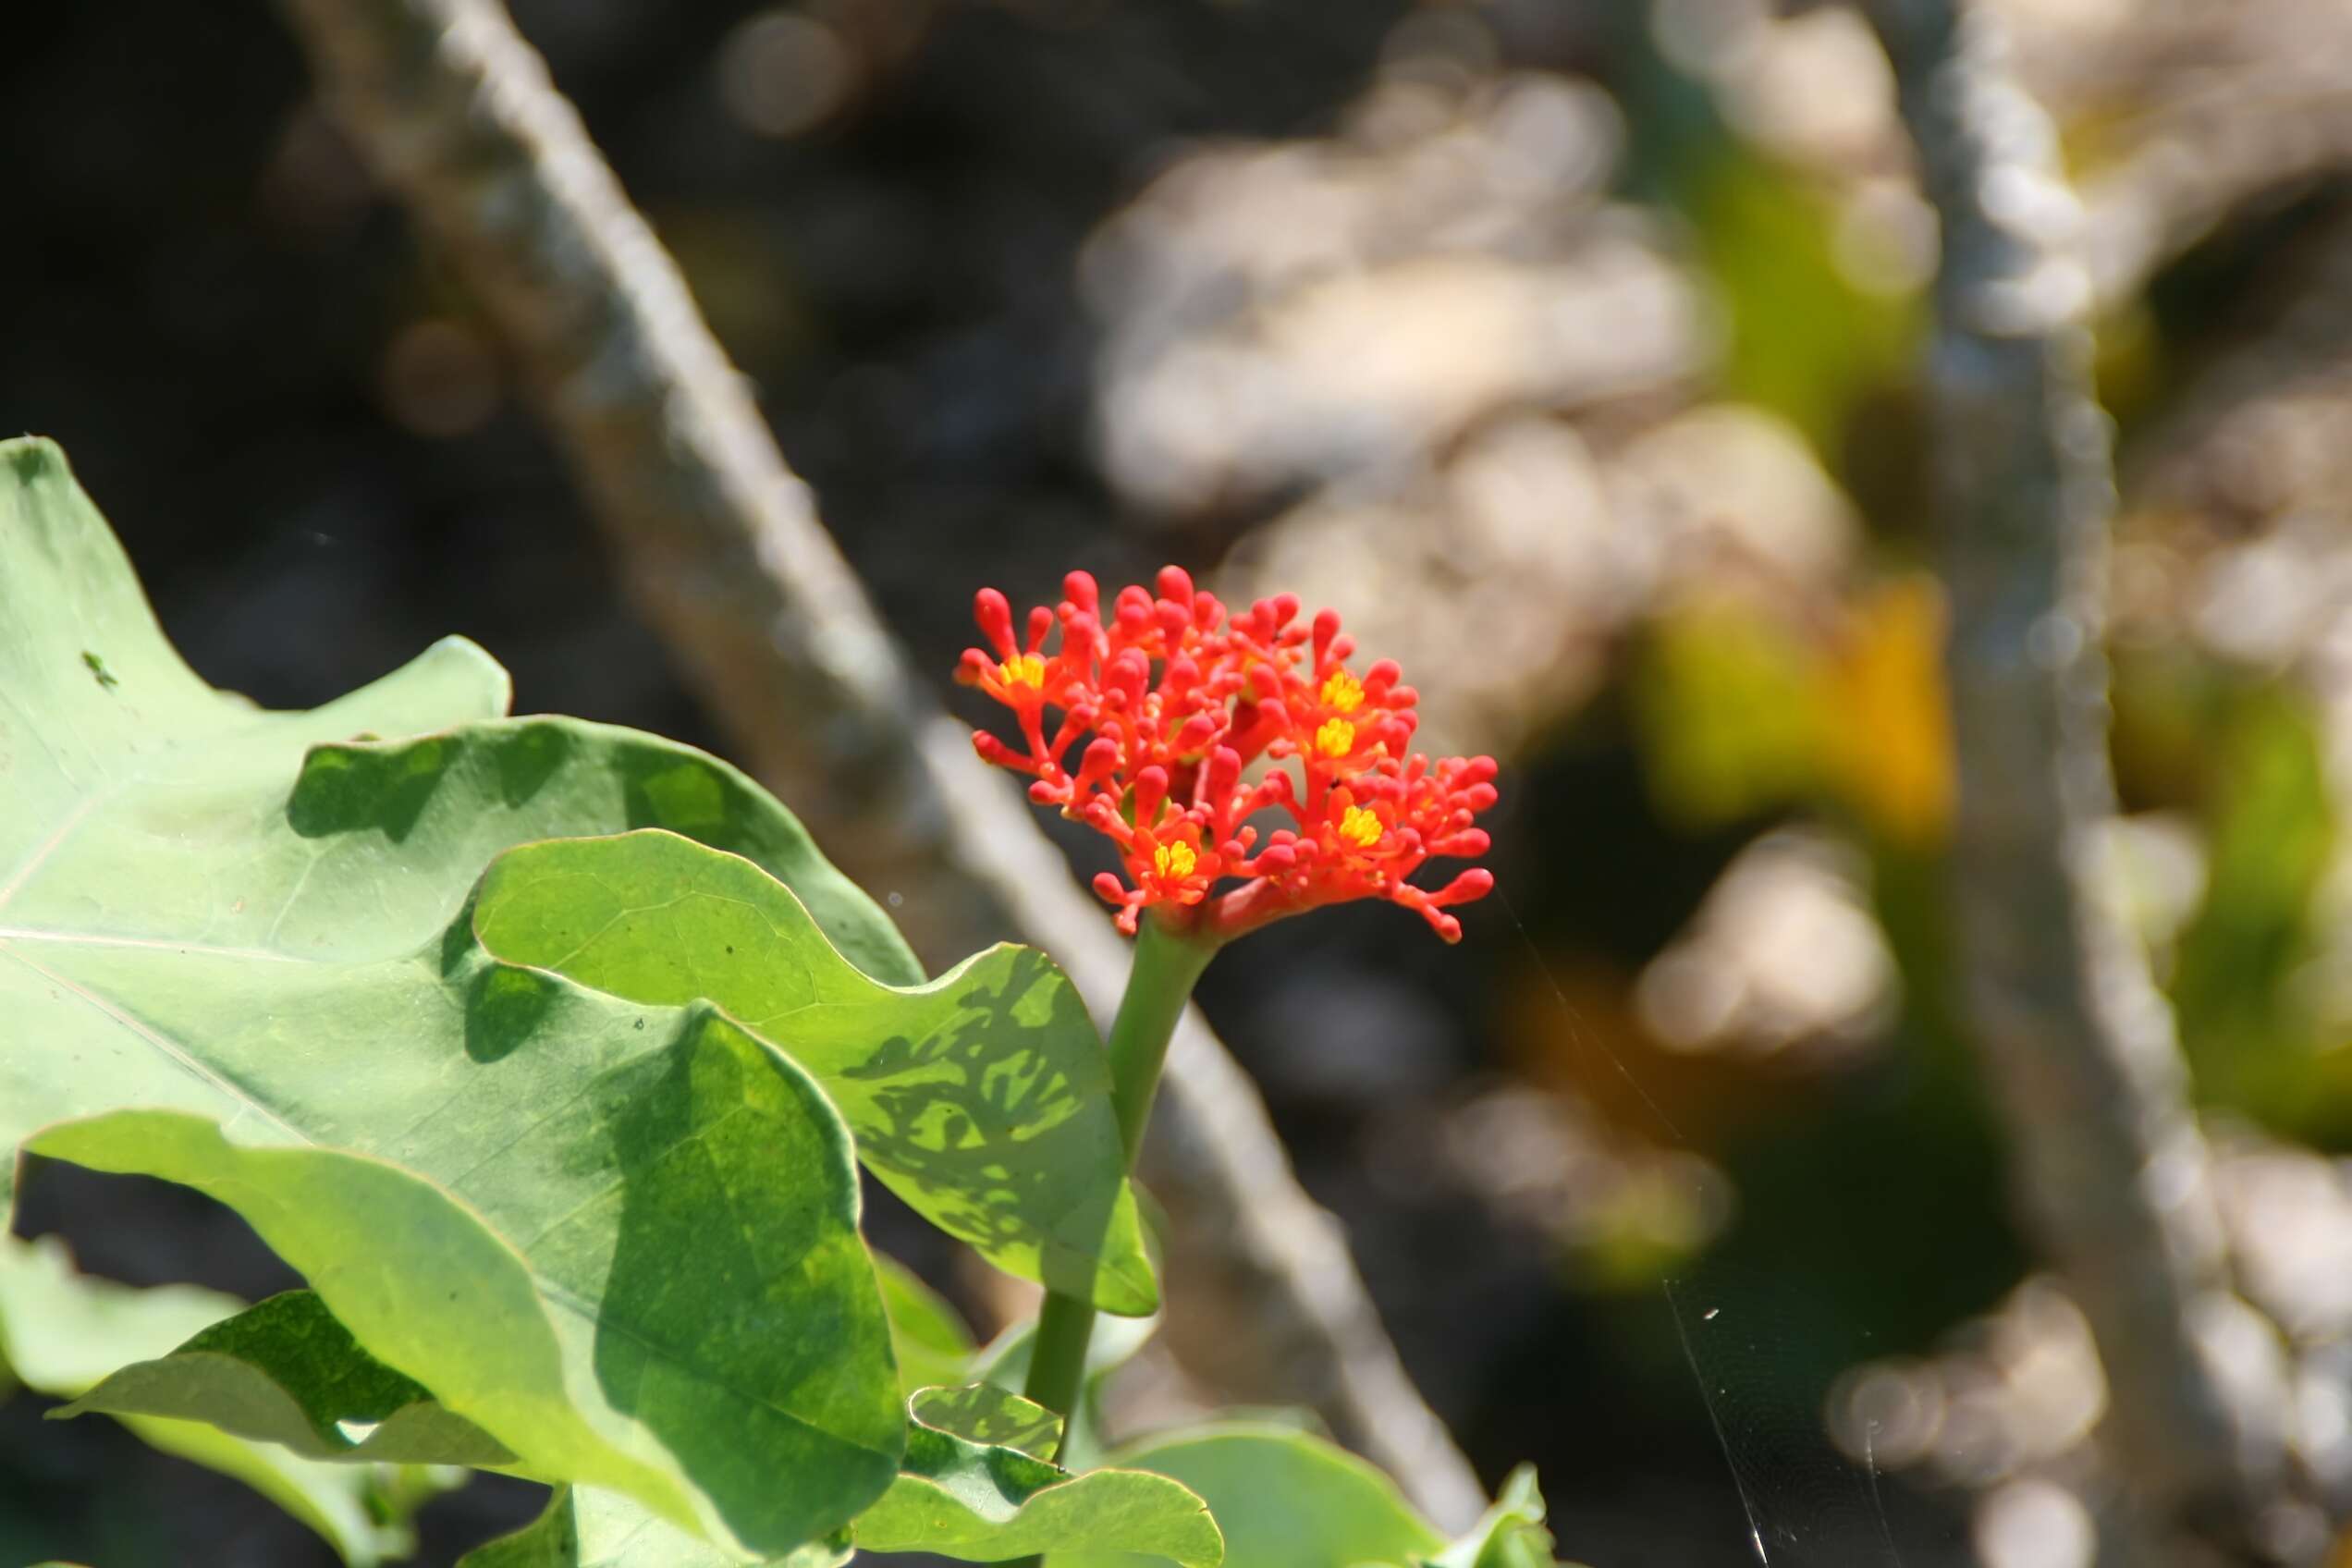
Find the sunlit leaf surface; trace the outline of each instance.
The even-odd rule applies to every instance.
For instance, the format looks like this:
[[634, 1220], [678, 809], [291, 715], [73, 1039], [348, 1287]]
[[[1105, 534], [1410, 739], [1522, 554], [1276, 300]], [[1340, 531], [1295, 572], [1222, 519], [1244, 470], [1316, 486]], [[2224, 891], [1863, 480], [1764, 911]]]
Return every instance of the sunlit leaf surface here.
[[[657, 1518], [626, 1498], [585, 1488], [557, 1488], [541, 1516], [526, 1528], [480, 1547], [461, 1559], [458, 1568], [741, 1568], [741, 1561]], [[758, 1568], [838, 1568], [851, 1558], [850, 1547], [836, 1540], [814, 1542], [762, 1562]]]
[[1063, 1420], [1052, 1411], [1017, 1394], [986, 1382], [955, 1387], [937, 1387], [920, 1390], [909, 1400], [912, 1417], [925, 1426], [976, 1444], [1007, 1448], [1050, 1464], [1062, 1432]]
[[491, 961], [473, 943], [464, 904], [484, 864], [517, 842], [655, 825], [741, 851], [790, 883], [834, 945], [894, 982], [917, 978], [888, 922], [820, 858], [794, 819], [737, 773], [690, 749], [572, 720], [505, 720], [506, 676], [476, 648], [449, 642], [375, 684], [311, 713], [268, 714], [202, 684], [163, 640], [118, 545], [47, 443], [0, 445], [0, 1146], [190, 1183], [236, 1207], [371, 1354], [494, 1438], [529, 1475], [603, 1485], [680, 1524], [753, 1551], [789, 1550], [845, 1522], [895, 1474], [904, 1424], [882, 1307], [856, 1226], [858, 1196], [846, 1129], [808, 1075], [710, 1009], [642, 1007]]
[[953, 1427], [1003, 1431], [1035, 1448], [1051, 1415], [1013, 1395], [982, 1385], [973, 1389], [929, 1390], [915, 1397], [902, 1472], [884, 1497], [853, 1524], [856, 1544], [873, 1552], [918, 1550], [965, 1561], [988, 1562], [1064, 1550], [1138, 1554], [1191, 1568], [1217, 1568], [1225, 1556], [1223, 1539], [1202, 1498], [1165, 1476], [1135, 1469], [1106, 1468], [1072, 1475], [1016, 1447], [975, 1441], [929, 1423], [933, 1416]]
[[841, 959], [792, 890], [749, 861], [665, 832], [640, 833], [529, 845], [503, 856], [485, 876], [473, 924], [487, 951], [641, 1003], [673, 1006], [705, 998], [813, 1073], [849, 1121], [866, 1167], [914, 1208], [1009, 1270], [1125, 1315], [1147, 1313], [1158, 1305], [1113, 1111], [1104, 1047], [1072, 985], [1043, 953], [1000, 944], [920, 986], [883, 986]]
[[165, 1356], [136, 1362], [114, 1372], [59, 1413], [163, 1415], [206, 1421], [238, 1436], [274, 1442], [313, 1459], [496, 1466], [513, 1464], [515, 1456], [477, 1427], [442, 1408], [423, 1386], [370, 1356], [311, 1291], [283, 1292], [201, 1331]]

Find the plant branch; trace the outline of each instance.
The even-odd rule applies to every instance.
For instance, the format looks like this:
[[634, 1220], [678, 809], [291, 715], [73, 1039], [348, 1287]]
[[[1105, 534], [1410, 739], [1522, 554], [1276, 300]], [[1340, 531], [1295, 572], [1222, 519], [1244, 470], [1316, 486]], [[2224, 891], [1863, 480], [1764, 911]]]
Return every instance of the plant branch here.
[[1969, 1021], [2013, 1147], [2015, 1196], [2028, 1228], [2090, 1322], [2111, 1389], [2105, 1436], [2138, 1501], [2149, 1560], [2175, 1564], [2264, 1562], [2262, 1513], [2280, 1495], [2282, 1459], [2262, 1421], [2240, 1418], [2211, 1350], [2215, 1328], [2247, 1310], [2232, 1302], [2208, 1166], [2169, 1012], [2138, 951], [2094, 892], [2095, 835], [2115, 809], [2107, 753], [2102, 573], [2113, 491], [2105, 420], [2089, 392], [2090, 277], [2077, 258], [2081, 209], [2057, 177], [2051, 122], [2009, 78], [1986, 14], [1957, 15], [1950, 0], [1876, 0], [1871, 14], [1895, 67], [1902, 113], [1916, 140], [1944, 244], [1929, 379], [1937, 462], [1935, 491], [1953, 615], [1947, 661], [1962, 778], [1954, 866]]
[[[795, 807], [850, 874], [876, 890], [908, 890], [903, 921], [919, 951], [957, 954], [1017, 929], [1055, 954], [1098, 1011], [1115, 994], [1126, 966], [1124, 946], [1039, 829], [1014, 786], [987, 768], [903, 661], [665, 252], [501, 6], [489, 0], [279, 0], [309, 54], [324, 101], [499, 325], [580, 480], [631, 591], [751, 768]], [[1256, 1094], [1194, 1012], [1180, 1021], [1159, 1111], [1164, 1133], [1142, 1170], [1187, 1240], [1170, 1268], [1176, 1290], [1170, 1337], [1180, 1351], [1203, 1340], [1172, 1325], [1214, 1322], [1220, 1357], [1196, 1369], [1228, 1395], [1312, 1405], [1341, 1440], [1390, 1471], [1440, 1524], [1464, 1525], [1483, 1502], [1475, 1476], [1407, 1379], [1331, 1220], [1300, 1191]]]

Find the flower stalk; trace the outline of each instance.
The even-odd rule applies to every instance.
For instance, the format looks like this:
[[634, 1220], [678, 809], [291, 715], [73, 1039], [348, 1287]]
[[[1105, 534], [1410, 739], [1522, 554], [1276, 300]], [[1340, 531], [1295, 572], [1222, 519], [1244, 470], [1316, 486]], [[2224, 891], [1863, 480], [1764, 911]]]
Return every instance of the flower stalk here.
[[[1159, 919], [1140, 922], [1133, 968], [1108, 1040], [1112, 1101], [1124, 1148], [1126, 1169], [1131, 1174], [1141, 1145], [1173, 1031], [1196, 982], [1220, 944], [1197, 934], [1180, 931]], [[1064, 1416], [1064, 1446], [1074, 1420], [1095, 1309], [1079, 1298], [1050, 1292], [1041, 1309], [1024, 1390], [1025, 1396]]]
[[[1436, 861], [1477, 859], [1490, 845], [1476, 818], [1498, 802], [1492, 757], [1427, 755], [1412, 750], [1418, 698], [1393, 660], [1351, 668], [1355, 644], [1329, 608], [1307, 619], [1294, 594], [1274, 595], [1235, 612], [1173, 565], [1107, 600], [1090, 574], [1069, 573], [1060, 601], [1019, 615], [998, 589], [977, 592], [974, 616], [986, 644], [965, 650], [956, 677], [1011, 714], [1019, 741], [982, 729], [973, 739], [981, 758], [1028, 778], [1029, 799], [1101, 832], [1116, 848], [1122, 874], [1101, 873], [1092, 885], [1136, 942], [1133, 967], [1108, 1043], [1114, 1108], [1132, 1174], [1174, 1029], [1199, 974], [1223, 943], [1280, 918], [1333, 904], [1375, 898], [1414, 912], [1448, 943], [1463, 936], [1452, 909], [1490, 892], [1492, 874], [1473, 865], [1433, 886], [1417, 880]], [[1041, 1308], [1024, 1393], [1064, 1417], [1064, 1447], [1079, 1403], [1095, 1309], [1077, 1298], [1049, 1293]]]

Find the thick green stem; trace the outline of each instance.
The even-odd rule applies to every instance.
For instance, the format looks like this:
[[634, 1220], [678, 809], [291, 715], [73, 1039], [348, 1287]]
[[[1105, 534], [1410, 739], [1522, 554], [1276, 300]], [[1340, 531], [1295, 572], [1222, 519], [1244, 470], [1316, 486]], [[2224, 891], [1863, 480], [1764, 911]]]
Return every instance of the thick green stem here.
[[1041, 1305], [1023, 1390], [1025, 1397], [1064, 1416], [1063, 1435], [1056, 1449], [1056, 1458], [1068, 1441], [1096, 1314], [1091, 1305], [1076, 1297], [1048, 1292]]
[[1198, 978], [1219, 949], [1213, 941], [1170, 932], [1154, 921], [1145, 920], [1135, 943], [1133, 966], [1108, 1041], [1113, 1104], [1125, 1149], [1127, 1168], [1132, 1171], [1143, 1140], [1171, 1035]]
[[[1217, 949], [1216, 943], [1170, 931], [1152, 919], [1144, 921], [1135, 945], [1133, 965], [1108, 1041], [1113, 1106], [1124, 1145], [1126, 1168], [1132, 1171], [1145, 1129], [1173, 1029], [1201, 973]], [[1089, 1303], [1052, 1292], [1042, 1305], [1024, 1390], [1026, 1397], [1064, 1415], [1064, 1444], [1075, 1410], [1096, 1312]]]

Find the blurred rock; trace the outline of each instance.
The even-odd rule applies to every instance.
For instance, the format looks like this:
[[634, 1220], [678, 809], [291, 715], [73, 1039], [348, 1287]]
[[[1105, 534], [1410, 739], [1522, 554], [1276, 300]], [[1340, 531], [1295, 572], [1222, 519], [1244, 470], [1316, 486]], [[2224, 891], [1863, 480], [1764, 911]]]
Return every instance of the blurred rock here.
[[1949, 1349], [1928, 1361], [1874, 1361], [1849, 1372], [1831, 1391], [1828, 1418], [1833, 1439], [1851, 1458], [1894, 1470], [1918, 1470], [1937, 1483], [1986, 1489], [2045, 1466], [2086, 1440], [2106, 1410], [2106, 1390], [2088, 1326], [2056, 1284], [2039, 1277], [2027, 1280], [1987, 1317], [1962, 1326], [1948, 1337]]
[[1509, 751], [1548, 717], [1581, 703], [1603, 676], [1610, 643], [1655, 591], [1662, 558], [1658, 538], [1621, 525], [1607, 498], [1604, 477], [1582, 438], [1565, 423], [1523, 416], [1472, 436], [1450, 465], [1335, 487], [1243, 539], [1218, 581], [1238, 601], [1280, 589], [1339, 609], [1361, 645], [1399, 660], [1423, 696], [1424, 728], [1417, 743], [1442, 752]]
[[[2098, 1437], [2105, 1408], [2104, 1382], [2087, 1325], [2056, 1281], [2032, 1278], [1989, 1315], [1954, 1329], [1941, 1353], [1926, 1361], [1881, 1360], [1850, 1369], [1832, 1392], [1827, 1415], [1833, 1437], [1848, 1454], [1976, 1495], [1979, 1547], [1993, 1561], [1983, 1533], [2002, 1530], [2019, 1485], [2057, 1487], [2097, 1515], [2120, 1484]], [[2242, 1394], [2236, 1408], [2274, 1427], [2246, 1434], [2250, 1444], [2285, 1449], [2321, 1499], [2339, 1510], [2352, 1500], [2352, 1168], [2238, 1128], [2212, 1133], [2216, 1191], [2244, 1298], [2219, 1297], [2195, 1331], [2223, 1382]], [[2294, 1562], [2310, 1558], [2292, 1542], [2321, 1527], [2308, 1509], [2288, 1509], [2268, 1523]]]
[[856, 59], [839, 34], [822, 20], [795, 10], [779, 7], [756, 14], [738, 25], [723, 43], [717, 63], [719, 97], [729, 115], [744, 128], [762, 137], [787, 139], [813, 130], [833, 114], [856, 88]]
[[2151, 964], [2160, 977], [2168, 973], [2174, 941], [2198, 910], [2207, 888], [2207, 854], [2203, 839], [2194, 824], [2176, 813], [2141, 813], [2113, 817], [2100, 825], [2096, 859], [2099, 869], [2095, 886], [2103, 893], [2120, 927], [2137, 935], [2149, 950]]
[[[2112, 307], [2130, 301], [2155, 271], [2237, 210], [2352, 165], [2352, 25], [2341, 8], [2293, 0], [2253, 0], [2223, 7], [2181, 0], [1985, 0], [2007, 37], [2021, 81], [2060, 122], [2089, 214], [2086, 255], [2099, 300]], [[1846, 5], [1796, 5], [1779, 17], [1769, 0], [1659, 0], [1651, 27], [1661, 55], [1711, 89], [1722, 116], [1758, 149], [1840, 188], [1905, 174], [1912, 153], [1896, 116], [1887, 63], [1856, 11]]]
[[1264, 1042], [1252, 1055], [1251, 1070], [1272, 1095], [1304, 1103], [1364, 1109], [1402, 1096], [1416, 1098], [1441, 1090], [1456, 1070], [1463, 1041], [1460, 1024], [1423, 987], [1374, 970], [1337, 963], [1300, 967], [1265, 993], [1240, 1025], [1249, 1037]]
[[2089, 1568], [2098, 1549], [2097, 1528], [2089, 1512], [2073, 1491], [2046, 1481], [2027, 1479], [2009, 1483], [1988, 1494], [1977, 1508], [1972, 1537], [1985, 1568]]
[[1336, 138], [1212, 147], [1181, 158], [1094, 235], [1082, 260], [1082, 282], [1105, 332], [1095, 392], [1102, 461], [1111, 484], [1133, 501], [1177, 517], [1373, 470], [1406, 472], [1482, 418], [1509, 408], [1566, 409], [1660, 387], [1687, 375], [1701, 358], [1706, 337], [1697, 300], [1633, 213], [1599, 199], [1622, 135], [1613, 104], [1591, 85], [1526, 73], [1458, 85], [1413, 71], [1383, 80], [1351, 110]]
[[1894, 116], [1894, 79], [1883, 51], [1860, 14], [1844, 6], [1827, 6], [1776, 19], [1767, 0], [1670, 0], [1654, 10], [1653, 31], [1667, 57], [1712, 85], [1726, 118], [1757, 146], [1795, 163], [1847, 169], [1903, 167], [1906, 144]]
[[1424, 696], [1424, 743], [1434, 750], [1508, 753], [1585, 702], [1608, 673], [1622, 638], [1664, 601], [1734, 585], [1799, 605], [1824, 604], [1847, 573], [1860, 538], [1856, 514], [1792, 430], [1768, 414], [1733, 405], [1711, 405], [1663, 421], [1602, 458], [1573, 423], [1526, 413], [1500, 417], [1466, 437], [1439, 464], [1359, 475], [1327, 490], [1241, 541], [1218, 581], [1236, 601], [1283, 589], [1339, 609], [1362, 643], [1400, 660]]
[[2223, 1146], [2216, 1170], [2216, 1194], [2231, 1234], [2239, 1281], [2252, 1300], [2297, 1341], [2310, 1342], [2352, 1337], [2352, 1188], [2339, 1164], [2304, 1150], [2249, 1139]]
[[1819, 594], [1851, 567], [1861, 542], [1860, 518], [1795, 429], [1770, 413], [1736, 405], [1714, 403], [1665, 422], [1628, 444], [1611, 465], [1611, 494], [1626, 529], [1653, 537], [1670, 553], [1666, 570], [1678, 584], [1733, 576], [1759, 579], [1761, 587], [1801, 599]]
[[1604, 1277], [1616, 1273], [1620, 1260], [1635, 1260], [1635, 1278], [1663, 1260], [1694, 1257], [1729, 1224], [1733, 1212], [1733, 1193], [1719, 1170], [1693, 1154], [1646, 1144], [1611, 1126], [1588, 1106], [1575, 1097], [1521, 1086], [1495, 1086], [1472, 1095], [1443, 1113], [1439, 1142], [1447, 1172], [1513, 1227], [1543, 1236], [1573, 1261]]
[[1899, 984], [1892, 954], [1868, 907], [1866, 864], [1857, 852], [1822, 835], [1784, 829], [1765, 835], [1742, 851], [1709, 892], [1689, 928], [1643, 971], [1635, 996], [1642, 1019], [1663, 1046], [1685, 1052], [1724, 1051], [1764, 1057], [1798, 1049], [1813, 1060], [1847, 1054], [1879, 1041], [1894, 1012]]

